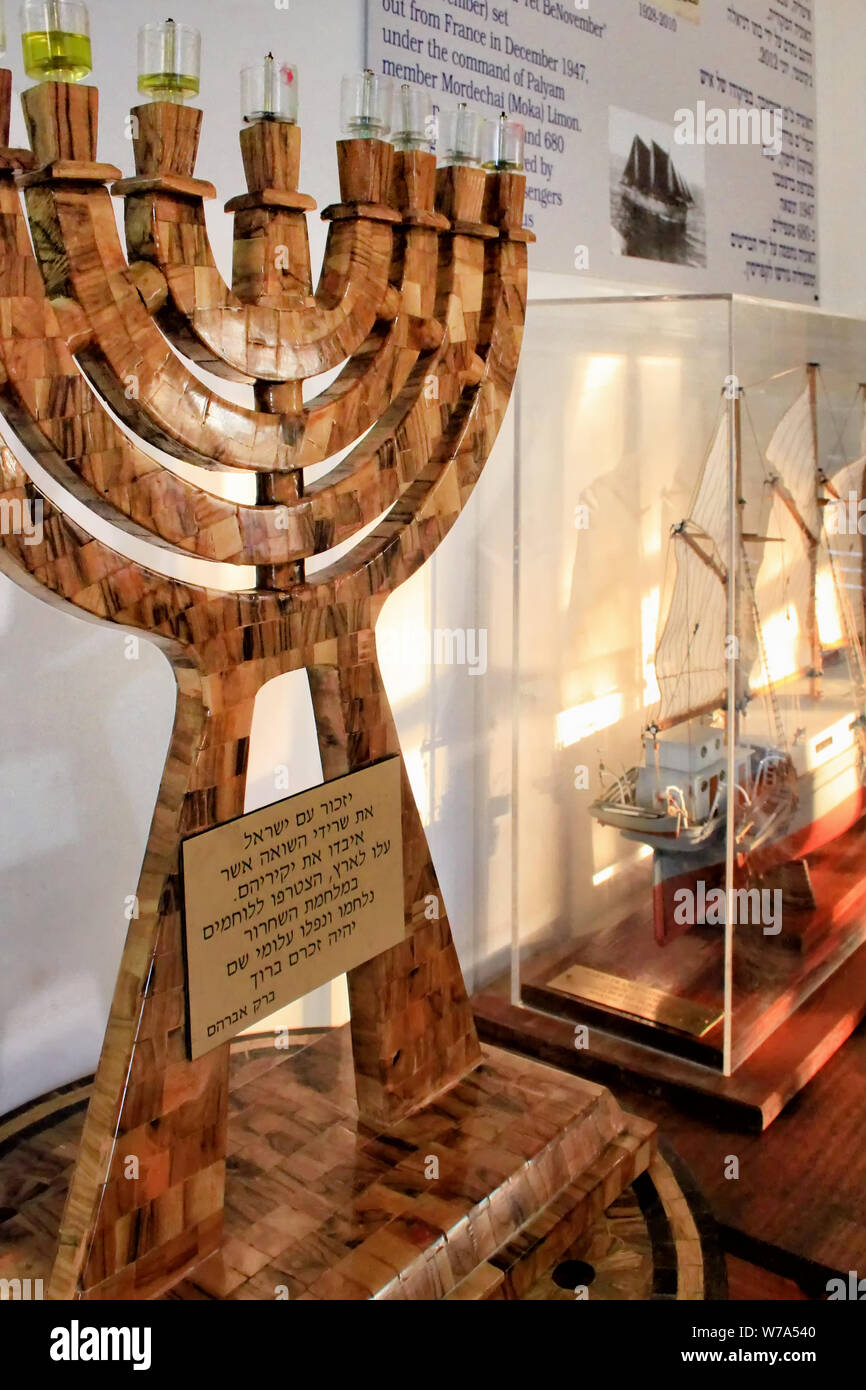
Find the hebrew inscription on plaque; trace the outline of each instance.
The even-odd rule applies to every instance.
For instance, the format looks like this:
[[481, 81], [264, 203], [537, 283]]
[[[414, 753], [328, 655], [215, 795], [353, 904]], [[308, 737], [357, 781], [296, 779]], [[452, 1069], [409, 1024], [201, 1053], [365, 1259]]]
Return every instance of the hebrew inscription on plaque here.
[[399, 759], [393, 758], [252, 813], [186, 841], [182, 847], [189, 1051], [193, 1060], [313, 990], [400, 942], [405, 934]]

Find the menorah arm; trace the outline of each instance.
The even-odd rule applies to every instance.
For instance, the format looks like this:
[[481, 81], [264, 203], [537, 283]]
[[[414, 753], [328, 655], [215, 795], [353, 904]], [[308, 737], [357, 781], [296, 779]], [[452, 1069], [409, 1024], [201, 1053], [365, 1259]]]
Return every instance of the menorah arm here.
[[0, 349], [0, 385], [6, 416], [30, 451], [54, 478], [91, 508], [131, 534], [154, 539], [160, 545], [214, 561], [253, 565], [284, 564], [314, 552], [309, 507], [275, 509], [234, 504], [206, 491], [162, 467], [123, 434], [78, 370], [70, 348], [90, 334], [83, 312], [68, 301], [49, 302], [31, 247], [19, 197], [9, 177], [0, 172]]
[[[226, 205], [235, 214], [234, 291], [229, 290], [218, 271], [207, 233], [203, 203], [215, 190], [193, 176], [203, 114], [197, 109], [156, 102], [132, 112], [137, 177], [114, 186], [125, 198], [127, 250], [133, 264], [155, 266], [164, 278], [169, 301], [155, 312], [163, 331], [182, 352], [218, 373], [222, 369], [213, 352], [193, 330], [203, 304], [236, 309], [239, 304], [298, 309], [306, 321], [315, 305], [312, 295], [306, 213], [316, 205], [297, 191], [301, 139], [298, 127], [266, 121], [247, 126], [240, 135], [249, 192]], [[391, 219], [394, 239], [386, 296], [364, 341], [355, 346], [341, 334], [348, 364], [327, 390], [303, 407], [303, 437], [298, 460], [301, 466], [318, 463], [350, 445], [377, 421], [401, 390], [419, 354], [438, 345], [443, 329], [434, 316], [438, 232], [449, 230], [449, 220], [435, 213], [436, 160], [429, 152], [395, 152], [384, 141], [352, 140], [338, 144], [342, 205], [334, 209], [319, 297], [334, 305], [345, 304], [354, 261], [335, 254], [348, 228]]]
[[344, 141], [340, 172], [343, 206], [325, 214], [331, 221], [319, 288], [313, 294], [306, 217], [316, 203], [297, 191], [302, 134], [296, 125], [270, 121], [253, 122], [240, 133], [249, 192], [226, 204], [235, 217], [234, 284], [230, 289], [219, 272], [208, 237], [203, 201], [216, 193], [212, 186], [193, 177], [202, 123], [201, 110], [158, 101], [132, 111], [136, 175], [115, 185], [114, 191], [125, 198], [126, 234], [130, 260], [154, 264], [164, 275], [169, 298], [158, 314], [165, 334], [187, 354], [216, 373], [272, 382], [298, 381], [332, 369], [351, 357], [369, 336], [377, 319], [392, 320], [400, 300], [389, 284], [394, 228], [401, 216], [386, 204], [394, 152], [384, 141]]
[[489, 245], [487, 285], [496, 289], [488, 347], [485, 352], [483, 374], [476, 391], [455, 410], [427, 462], [372, 533], [346, 556], [317, 573], [307, 590], [314, 602], [321, 602], [318, 585], [343, 612], [364, 611], [371, 600], [374, 608], [429, 559], [458, 518], [475, 487], [496, 440], [510, 402], [517, 371], [525, 321], [527, 286], [527, 246], [525, 237], [516, 231]]
[[[477, 388], [491, 339], [497, 290], [498, 263], [487, 248], [498, 241], [499, 230], [479, 220], [480, 195], [476, 204], [459, 210], [476, 214], [456, 221], [462, 231], [442, 231], [434, 319], [444, 325], [444, 338], [437, 349], [420, 357], [403, 389], [366, 436], [335, 470], [305, 489], [305, 502], [311, 507], [317, 550], [326, 550], [377, 519], [402, 497], [429, 465], [464, 394]], [[463, 170], [461, 182], [477, 192], [485, 188], [485, 176], [476, 170]]]
[[288, 432], [280, 415], [248, 411], [217, 396], [191, 374], [173, 352], [149, 314], [121, 250], [106, 189], [59, 181], [27, 187], [26, 199], [34, 243], [48, 294], [73, 298], [82, 307], [93, 335], [76, 353], [77, 360], [99, 393], [132, 431], [177, 458], [211, 468], [236, 467], [287, 473], [305, 454], [307, 462], [320, 461], [322, 447], [339, 448], [362, 433], [371, 413], [393, 396], [411, 360], [417, 360], [413, 322], [401, 321], [380, 352], [375, 353], [369, 371], [358, 372], [357, 361], [331, 394], [309, 407], [306, 418], [294, 419]]
[[[472, 376], [475, 340], [483, 298], [483, 242], [492, 230], [481, 224], [476, 232], [465, 222], [466, 232], [450, 235], [451, 249], [445, 264], [446, 287], [435, 312], [448, 326], [450, 350], [442, 350], [421, 376], [412, 378], [408, 403], [404, 393], [355, 454], [296, 507], [289, 505], [287, 515], [293, 516], [292, 556], [311, 552], [306, 529], [312, 521], [315, 552], [321, 551], [378, 517], [425, 464], [448, 410]], [[117, 349], [125, 330], [131, 350], [138, 351], [138, 337], [124, 327], [131, 317], [135, 328], [138, 318], [163, 341], [127, 282], [128, 272], [118, 245], [113, 274], [99, 275], [99, 255], [106, 255], [107, 236], [92, 215], [101, 208], [105, 190], [98, 188], [86, 192], [62, 182], [28, 188], [28, 204], [34, 226], [46, 226], [46, 203], [61, 240], [73, 239], [69, 262], [69, 280], [84, 308], [102, 351], [88, 345], [78, 354], [117, 411], [144, 422], [143, 431], [152, 433], [153, 404], [145, 411], [149, 383], [131, 371], [138, 358], [117, 361]], [[338, 401], [319, 414], [315, 423], [330, 426], [332, 442], [335, 420], [358, 419], [341, 415]], [[114, 295], [119, 283], [127, 296], [122, 314], [118, 311]], [[136, 391], [120, 390], [123, 379], [135, 381]], [[169, 372], [184, 372], [172, 353]], [[107, 355], [114, 351], [116, 368], [111, 370]], [[395, 469], [392, 461], [399, 457], [402, 467]], [[118, 380], [118, 370], [125, 369], [127, 376]], [[166, 384], [160, 380], [159, 389], [164, 396]], [[154, 442], [166, 443], [159, 432]], [[101, 322], [108, 324], [100, 339]], [[42, 236], [37, 245], [52, 239]], [[272, 427], [275, 416], [265, 418]]]
[[[234, 662], [260, 663], [259, 682], [286, 671], [322, 663], [336, 637], [373, 628], [383, 598], [426, 561], [462, 510], [504, 418], [516, 371], [525, 312], [526, 244], [504, 238], [488, 245], [489, 275], [498, 286], [482, 380], [473, 397], [455, 412], [433, 455], [370, 537], [350, 554], [289, 594], [221, 594], [160, 576], [97, 541], [55, 509], [28, 478], [7, 449], [2, 452], [0, 501], [39, 503], [44, 511], [45, 533], [41, 543], [29, 547], [21, 535], [0, 536], [0, 566], [33, 591], [71, 604], [85, 614], [149, 633], [162, 641], [198, 642], [205, 669], [217, 673]], [[261, 636], [271, 623], [284, 625], [284, 647], [266, 657]]]
[[440, 219], [440, 227], [406, 226], [395, 233], [403, 251], [394, 260], [400, 267], [400, 308], [393, 321], [378, 320], [373, 331], [330, 386], [304, 406], [302, 439], [297, 462], [303, 467], [319, 463], [350, 446], [378, 422], [401, 393], [421, 355], [441, 346], [445, 330], [438, 316], [437, 300], [439, 232], [448, 229], [447, 219]]
[[164, 275], [168, 291], [168, 302], [157, 312], [158, 323], [169, 340], [213, 373], [276, 382], [305, 379], [338, 367], [364, 343], [378, 319], [392, 320], [400, 300], [389, 288], [388, 273], [392, 255], [393, 227], [399, 215], [383, 207], [377, 218], [362, 216], [331, 222], [320, 281], [316, 294], [293, 306], [244, 302], [224, 283], [208, 241], [202, 197], [182, 196], [164, 187], [158, 191], [140, 191], [143, 180], [135, 179], [116, 184], [114, 191], [125, 195], [126, 233], [130, 262], [151, 262]]
[[103, 184], [79, 179], [51, 178], [51, 171], [25, 187], [26, 203], [35, 249], [49, 297], [71, 297], [85, 311], [93, 340], [76, 354], [79, 362], [100, 393], [132, 431], [178, 458], [209, 468], [238, 468], [266, 472], [291, 470], [295, 449], [279, 416], [241, 407], [214, 393], [184, 366], [154, 323], [123, 255], [110, 196]]
[[[404, 543], [411, 546], [419, 535], [431, 530], [431, 497], [436, 496], [435, 511], [456, 519], [481, 471], [469, 483], [469, 465], [473, 456], [486, 461], [511, 398], [525, 320], [527, 273], [527, 236], [508, 218], [492, 239], [482, 232], [485, 224], [476, 224], [475, 235], [453, 234], [452, 267], [440, 284], [439, 314], [448, 325], [446, 340], [438, 351], [416, 368], [404, 392], [380, 423], [334, 472], [307, 491], [317, 535], [336, 543], [359, 526], [382, 517], [374, 532], [342, 561], [315, 576], [324, 579], [375, 584], [372, 592], [380, 594], [406, 577]], [[387, 564], [400, 564], [400, 578], [389, 579]], [[415, 527], [419, 510], [425, 515], [427, 527]], [[509, 188], [502, 204], [508, 209]]]

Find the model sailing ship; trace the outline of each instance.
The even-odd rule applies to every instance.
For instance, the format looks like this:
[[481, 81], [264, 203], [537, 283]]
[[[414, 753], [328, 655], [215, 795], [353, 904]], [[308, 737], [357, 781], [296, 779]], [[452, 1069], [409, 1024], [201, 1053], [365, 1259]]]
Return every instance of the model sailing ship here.
[[[825, 508], [844, 508], [851, 493], [862, 498], [866, 458], [849, 465], [829, 480], [819, 467], [815, 368], [810, 366], [808, 386], [780, 422], [767, 452], [763, 497], [743, 497], [739, 398], [725, 411], [700, 478], [690, 516], [672, 529], [677, 575], [656, 650], [656, 676], [661, 698], [656, 719], [644, 732], [645, 764], [614, 778], [590, 809], [596, 820], [653, 849], [654, 927], [657, 941], [663, 945], [685, 930], [673, 918], [677, 890], [724, 879], [727, 809], [734, 804], [737, 882], [755, 883], [786, 866], [786, 882], [799, 882], [809, 897], [807, 857], [851, 828], [866, 810], [866, 668], [864, 664], [863, 540], [858, 525], [824, 527]], [[732, 553], [736, 558], [736, 610], [732, 633], [727, 566]], [[738, 490], [732, 549], [729, 481], [733, 462]], [[734, 742], [735, 785], [732, 796], [727, 784], [729, 732]], [[743, 529], [746, 508], [760, 518], [760, 535]], [[730, 669], [736, 672], [735, 698], [729, 702]]]
[[681, 225], [685, 223], [694, 201], [690, 188], [675, 166], [669, 154], [653, 140], [648, 146], [640, 136], [635, 135], [622, 178], [623, 199], [628, 203], [665, 221]]

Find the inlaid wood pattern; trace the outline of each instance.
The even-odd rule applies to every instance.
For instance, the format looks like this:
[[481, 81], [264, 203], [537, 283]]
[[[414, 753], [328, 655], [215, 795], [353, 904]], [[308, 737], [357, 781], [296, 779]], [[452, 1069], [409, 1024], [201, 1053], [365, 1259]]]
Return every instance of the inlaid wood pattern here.
[[[221, 1249], [172, 1290], [172, 1298], [262, 1299], [417, 1300], [538, 1297], [538, 1283], [578, 1239], [589, 1239], [600, 1217], [655, 1160], [654, 1126], [623, 1114], [605, 1089], [488, 1048], [478, 1068], [422, 1111], [383, 1129], [359, 1121], [347, 1028], [314, 1038], [264, 1036], [231, 1045], [224, 1237]], [[52, 1254], [50, 1229], [64, 1195], [81, 1121], [79, 1115], [65, 1113], [44, 1130], [24, 1132], [0, 1159], [0, 1206], [18, 1213], [0, 1224], [0, 1277], [46, 1278]], [[159, 1287], [142, 1264], [129, 1271], [121, 1297], [158, 1296]], [[694, 1229], [687, 1212], [677, 1220], [677, 1234], [687, 1243]], [[151, 1153], [141, 1162], [144, 1177], [159, 1156]], [[92, 1297], [108, 1296], [110, 1290], [96, 1287]]]
[[284, 514], [268, 508], [233, 504], [205, 491], [161, 466], [125, 436], [99, 402], [77, 367], [68, 342], [68, 321], [60, 313], [64, 303], [79, 313], [84, 334], [90, 331], [82, 310], [70, 301], [49, 301], [31, 245], [19, 197], [10, 173], [0, 172], [0, 359], [4, 375], [0, 386], [6, 415], [39, 462], [72, 492], [116, 524], [133, 523], [127, 529], [145, 533], [171, 547], [211, 560], [252, 564], [281, 564], [314, 551], [312, 521], [306, 509]]

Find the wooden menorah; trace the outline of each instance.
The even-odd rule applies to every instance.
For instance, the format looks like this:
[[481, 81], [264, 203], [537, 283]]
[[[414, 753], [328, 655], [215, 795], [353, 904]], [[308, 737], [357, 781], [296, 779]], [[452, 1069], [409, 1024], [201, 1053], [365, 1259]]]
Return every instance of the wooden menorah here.
[[[97, 89], [49, 82], [22, 96], [31, 150], [8, 149], [11, 73], [0, 75], [0, 392], [5, 419], [41, 467], [72, 496], [128, 534], [153, 542], [152, 570], [95, 539], [45, 496], [9, 448], [0, 457], [0, 498], [8, 508], [42, 505], [42, 539], [3, 534], [0, 567], [30, 592], [83, 616], [145, 635], [168, 654], [178, 686], [176, 719], [138, 889], [139, 916], [129, 926], [90, 1108], [61, 1227], [50, 1297], [142, 1298], [162, 1292], [220, 1246], [225, 1173], [228, 1046], [187, 1061], [178, 856], [183, 839], [242, 814], [254, 701], [266, 682], [293, 669], [308, 671], [324, 774], [329, 780], [401, 751], [376, 658], [375, 624], [387, 596], [430, 557], [458, 517], [488, 458], [512, 393], [524, 324], [529, 233], [523, 231], [524, 176], [461, 166], [439, 169], [428, 152], [398, 152], [382, 140], [352, 139], [337, 144], [341, 201], [324, 211], [329, 230], [321, 280], [313, 289], [306, 219], [315, 204], [298, 191], [301, 131], [293, 125], [261, 120], [240, 133], [248, 191], [226, 205], [234, 217], [233, 285], [223, 282], [208, 241], [203, 204], [216, 190], [194, 175], [202, 112], [165, 102], [133, 111], [135, 178], [96, 161]], [[402, 777], [406, 937], [399, 945], [348, 975], [353, 1049], [360, 1113], [375, 1126], [395, 1122], [465, 1075], [481, 1056], [447, 916], [427, 921], [423, 903], [440, 890], [404, 767]], [[256, 588], [233, 592], [206, 589], [159, 573], [163, 551], [256, 568]], [[219, 472], [246, 470], [256, 478], [256, 504], [229, 503], [158, 463], [133, 440], [154, 444], [170, 456]], [[183, 359], [254, 387], [254, 408], [241, 408], [207, 387]], [[304, 563], [363, 532], [362, 540], [309, 578]], [[330, 388], [305, 403], [302, 382], [342, 366]], [[111, 193], [124, 197], [128, 258], [117, 235]], [[351, 447], [344, 460], [309, 486], [304, 471]], [[126, 1180], [123, 1163], [130, 1154], [146, 1159], [141, 1180]]]

